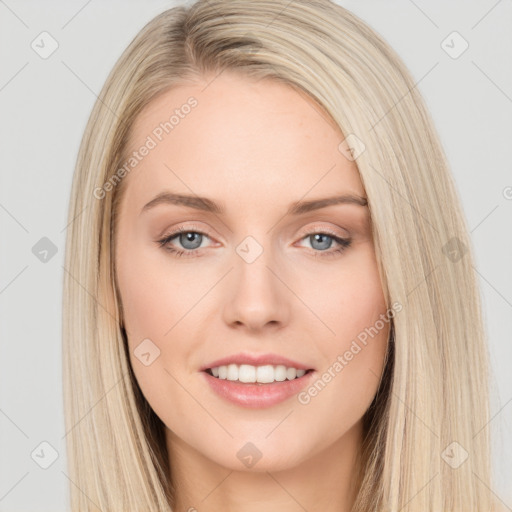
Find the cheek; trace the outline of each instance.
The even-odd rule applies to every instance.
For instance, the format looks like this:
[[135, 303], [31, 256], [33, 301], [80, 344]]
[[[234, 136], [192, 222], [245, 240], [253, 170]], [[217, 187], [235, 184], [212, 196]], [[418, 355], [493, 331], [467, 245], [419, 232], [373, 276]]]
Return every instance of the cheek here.
[[[197, 368], [192, 367], [190, 354], [198, 350], [197, 344], [201, 337], [194, 337], [194, 328], [201, 315], [202, 297], [206, 295], [211, 285], [211, 279], [197, 271], [197, 264], [189, 265], [172, 261], [172, 257], [163, 250], [141, 244], [132, 243], [124, 245], [123, 251], [118, 253], [116, 260], [117, 280], [123, 308], [123, 316], [128, 338], [130, 357], [133, 369], [142, 390], [152, 405], [157, 403], [159, 399], [158, 394], [149, 400], [156, 390], [173, 387], [175, 382], [168, 372], [174, 375], [178, 372], [181, 379], [188, 379]], [[149, 366], [145, 366], [138, 358], [138, 354], [142, 352], [142, 347], [146, 347], [152, 359], [154, 353], [158, 355]]]
[[317, 315], [324, 325], [318, 325], [322, 330], [322, 338], [330, 342], [329, 347], [335, 347], [339, 350], [344, 349], [351, 340], [359, 336], [364, 337], [365, 329], [370, 328], [387, 309], [372, 245], [367, 243], [361, 245], [355, 250], [332, 265], [316, 266], [314, 274], [310, 272], [307, 279], [301, 282], [301, 294], [304, 300]]
[[[193, 348], [191, 343], [179, 343], [186, 334], [183, 330], [186, 325], [186, 315], [197, 298], [192, 287], [184, 287], [185, 281], [169, 270], [169, 263], [155, 257], [155, 252], [134, 247], [118, 256], [116, 269], [119, 289], [122, 301], [124, 321], [127, 333], [131, 365], [142, 393], [157, 415], [167, 424], [169, 420], [169, 397], [173, 397], [173, 404], [180, 410], [187, 410], [190, 398], [181, 386], [188, 389], [192, 383], [187, 380], [191, 377], [187, 369], [188, 354]], [[149, 354], [145, 361], [145, 354]], [[180, 386], [173, 377], [182, 385]]]
[[127, 329], [134, 339], [141, 337], [154, 337], [162, 340], [166, 334], [186, 313], [197, 300], [198, 294], [204, 287], [196, 276], [176, 271], [176, 266], [164, 250], [146, 247], [137, 247], [134, 243], [130, 249], [117, 257], [117, 277], [123, 308], [124, 318]]
[[304, 403], [310, 399], [312, 407], [321, 409], [338, 403], [335, 415], [339, 415], [340, 424], [360, 418], [373, 399], [377, 390], [384, 363], [392, 317], [386, 310], [386, 303], [372, 246], [368, 243], [351, 256], [341, 260], [336, 272], [317, 275], [318, 282], [329, 282], [321, 293], [317, 286], [317, 293], [309, 295], [310, 302], [331, 332], [326, 331], [322, 342], [317, 345], [323, 356], [324, 363], [319, 372], [319, 382], [304, 397]]

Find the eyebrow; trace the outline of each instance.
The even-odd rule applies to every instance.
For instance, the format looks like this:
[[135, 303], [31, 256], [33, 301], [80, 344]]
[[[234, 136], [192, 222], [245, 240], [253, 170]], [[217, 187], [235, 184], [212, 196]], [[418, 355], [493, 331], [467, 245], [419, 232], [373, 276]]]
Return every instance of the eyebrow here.
[[[169, 204], [187, 207], [221, 215], [224, 214], [224, 210], [219, 204], [208, 198], [194, 195], [183, 194], [179, 194], [168, 192], [162, 192], [146, 204], [142, 209], [140, 213], [141, 214], [161, 204]], [[364, 207], [368, 205], [367, 199], [363, 197], [351, 194], [344, 194], [339, 196], [335, 196], [306, 201], [299, 201], [291, 204], [285, 215], [298, 215], [303, 214], [329, 206], [339, 204], [352, 204]]]

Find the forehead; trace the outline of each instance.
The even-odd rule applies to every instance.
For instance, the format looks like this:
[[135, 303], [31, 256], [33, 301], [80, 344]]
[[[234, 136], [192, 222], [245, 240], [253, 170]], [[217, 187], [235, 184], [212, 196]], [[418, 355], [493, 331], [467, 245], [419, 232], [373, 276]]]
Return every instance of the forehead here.
[[145, 146], [150, 148], [125, 179], [126, 195], [133, 204], [140, 205], [158, 193], [167, 190], [217, 198], [226, 203], [234, 201], [240, 206], [261, 206], [261, 201], [287, 204], [306, 195], [314, 196], [343, 192], [365, 195], [355, 162], [347, 159], [337, 148], [345, 136], [313, 99], [285, 84], [268, 79], [256, 81], [225, 71], [219, 76], [175, 87], [163, 93], [153, 100], [137, 118], [131, 130], [127, 157]]

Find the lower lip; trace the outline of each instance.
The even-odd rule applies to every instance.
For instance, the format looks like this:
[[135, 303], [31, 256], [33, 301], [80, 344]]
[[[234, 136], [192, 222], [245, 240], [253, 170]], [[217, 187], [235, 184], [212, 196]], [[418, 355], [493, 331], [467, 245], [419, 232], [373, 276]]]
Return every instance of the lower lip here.
[[278, 382], [264, 384], [246, 383], [241, 383], [237, 381], [231, 381], [214, 377], [206, 372], [202, 372], [213, 391], [223, 398], [231, 402], [244, 407], [253, 408], [262, 408], [269, 407], [284, 401], [297, 394], [311, 381], [312, 377], [315, 372], [311, 371], [299, 378]]

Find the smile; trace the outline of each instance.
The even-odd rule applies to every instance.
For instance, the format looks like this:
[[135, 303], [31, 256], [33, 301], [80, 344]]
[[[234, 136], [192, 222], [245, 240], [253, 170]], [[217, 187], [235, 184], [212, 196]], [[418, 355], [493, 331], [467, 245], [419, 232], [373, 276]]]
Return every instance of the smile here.
[[281, 365], [275, 366], [271, 365], [259, 366], [230, 364], [221, 366], [209, 368], [201, 372], [213, 392], [224, 400], [241, 407], [250, 408], [266, 408], [288, 400], [310, 384], [316, 372], [312, 370], [298, 369]]
[[255, 366], [247, 364], [230, 364], [211, 368], [206, 370], [212, 376], [219, 379], [243, 383], [255, 383], [266, 384], [276, 382], [283, 382], [287, 380], [293, 380], [304, 376], [306, 372], [312, 370], [297, 369], [293, 367], [287, 367], [283, 365], [271, 365]]

